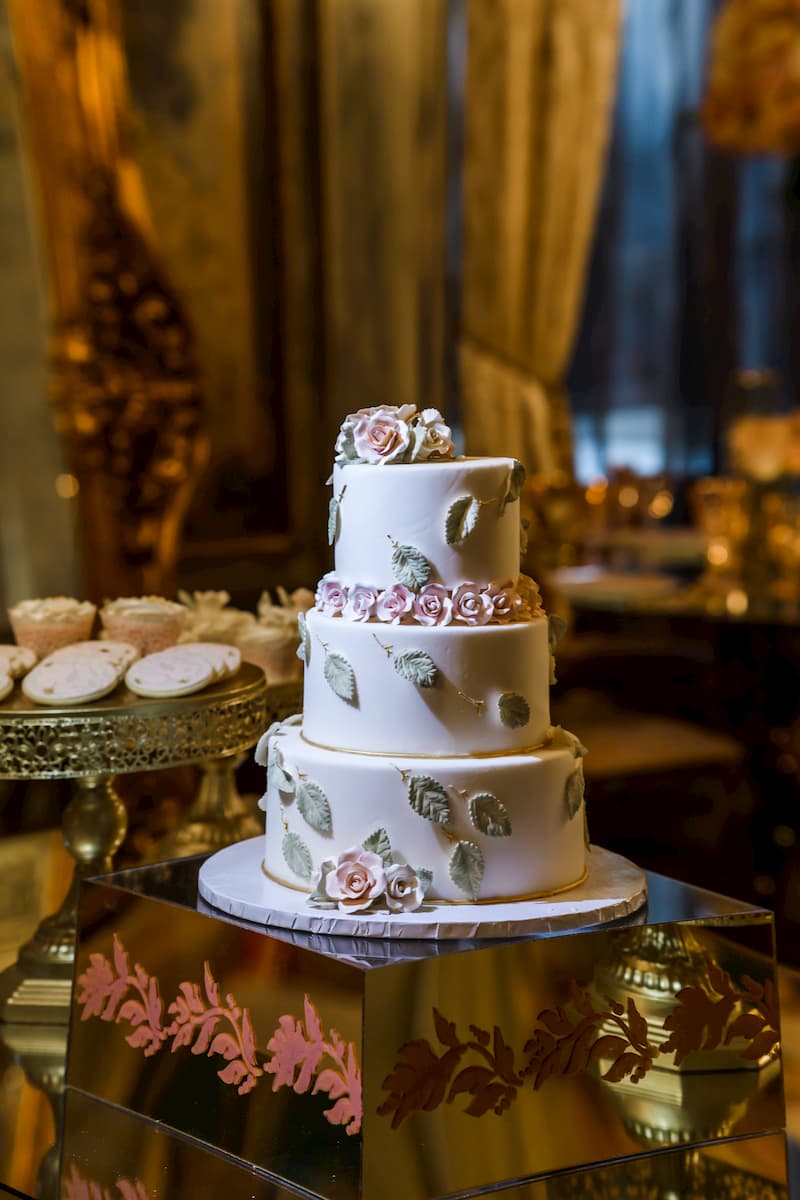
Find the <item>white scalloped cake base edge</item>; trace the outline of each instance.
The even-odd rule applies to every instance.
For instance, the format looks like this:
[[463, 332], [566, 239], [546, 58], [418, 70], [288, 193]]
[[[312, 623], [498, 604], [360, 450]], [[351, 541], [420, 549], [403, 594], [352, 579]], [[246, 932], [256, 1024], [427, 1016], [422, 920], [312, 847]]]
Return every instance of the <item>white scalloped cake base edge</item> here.
[[259, 836], [224, 848], [207, 859], [200, 867], [198, 886], [201, 897], [212, 906], [236, 918], [306, 933], [322, 933], [356, 938], [439, 939], [486, 939], [566, 932], [619, 920], [637, 911], [647, 902], [646, 875], [627, 859], [594, 845], [588, 856], [588, 875], [580, 885], [551, 899], [479, 904], [425, 904], [420, 910], [402, 915], [376, 912], [349, 913], [311, 908], [305, 895], [267, 878], [262, 871], [263, 837]]

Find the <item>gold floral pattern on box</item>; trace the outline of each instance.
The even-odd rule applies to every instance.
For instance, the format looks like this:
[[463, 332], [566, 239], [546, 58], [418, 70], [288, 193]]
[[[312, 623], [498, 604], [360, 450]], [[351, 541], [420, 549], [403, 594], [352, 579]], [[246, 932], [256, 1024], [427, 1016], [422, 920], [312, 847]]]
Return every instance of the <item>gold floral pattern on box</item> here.
[[518, 1055], [496, 1024], [491, 1031], [471, 1024], [465, 1037], [436, 1007], [432, 1011], [437, 1047], [422, 1037], [403, 1044], [394, 1067], [381, 1084], [388, 1095], [378, 1109], [379, 1116], [391, 1116], [392, 1128], [397, 1128], [411, 1113], [434, 1110], [443, 1104], [466, 1099], [465, 1113], [474, 1117], [505, 1112], [528, 1082], [537, 1091], [548, 1079], [573, 1076], [596, 1067], [605, 1081], [618, 1082], [628, 1076], [634, 1084], [644, 1078], [659, 1057], [673, 1054], [672, 1067], [679, 1067], [692, 1052], [711, 1051], [734, 1044], [740, 1057], [755, 1064], [777, 1053], [779, 1047], [777, 994], [771, 979], [762, 984], [745, 975], [737, 987], [728, 973], [712, 961], [707, 970], [708, 987], [686, 986], [676, 994], [676, 1003], [662, 1024], [667, 1037], [657, 1045], [632, 996], [625, 1003], [608, 997], [601, 1006], [587, 989], [574, 980], [569, 983], [570, 1003], [540, 1012], [533, 1032]]
[[225, 1060], [217, 1072], [218, 1078], [244, 1096], [267, 1074], [273, 1077], [272, 1092], [288, 1086], [296, 1093], [326, 1094], [333, 1104], [323, 1112], [330, 1125], [343, 1125], [348, 1136], [360, 1133], [362, 1116], [361, 1072], [356, 1049], [331, 1028], [326, 1035], [319, 1013], [310, 997], [305, 994], [303, 1019], [285, 1013], [266, 1044], [266, 1052], [260, 1052], [249, 1009], [241, 1007], [231, 993], [223, 993], [207, 961], [204, 965], [202, 989], [197, 982], [183, 981], [166, 1012], [173, 1020], [164, 1025], [164, 1006], [157, 979], [137, 963], [131, 966], [129, 955], [115, 932], [111, 959], [100, 953], [90, 954], [90, 966], [78, 977], [76, 995], [83, 1022], [92, 1018], [131, 1027], [124, 1040], [150, 1058], [170, 1043], [171, 1054], [188, 1048], [192, 1054]]

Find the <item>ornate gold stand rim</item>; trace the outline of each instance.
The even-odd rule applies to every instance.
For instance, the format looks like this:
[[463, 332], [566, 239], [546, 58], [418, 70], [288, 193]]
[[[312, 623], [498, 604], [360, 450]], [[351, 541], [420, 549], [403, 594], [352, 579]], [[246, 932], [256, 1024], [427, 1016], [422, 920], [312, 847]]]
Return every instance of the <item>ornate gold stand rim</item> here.
[[[472, 900], [431, 900], [430, 903], [438, 907], [479, 906], [495, 906], [541, 900], [563, 894], [576, 888], [585, 882], [588, 877], [589, 869], [587, 864], [580, 877], [574, 881], [553, 889], [499, 898], [492, 898]], [[311, 892], [295, 884], [285, 881], [271, 873], [262, 858], [261, 863], [261, 872], [270, 881], [297, 893], [309, 896]], [[372, 915], [379, 915], [380, 910], [372, 910]]]

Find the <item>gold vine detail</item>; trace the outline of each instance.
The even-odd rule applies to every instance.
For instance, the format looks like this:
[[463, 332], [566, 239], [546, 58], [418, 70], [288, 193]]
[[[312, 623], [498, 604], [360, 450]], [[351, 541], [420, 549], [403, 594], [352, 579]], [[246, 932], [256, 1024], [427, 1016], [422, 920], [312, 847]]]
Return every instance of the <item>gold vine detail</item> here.
[[574, 1076], [602, 1063], [601, 1078], [613, 1083], [628, 1077], [635, 1084], [645, 1077], [658, 1057], [671, 1054], [676, 1068], [694, 1051], [711, 1051], [742, 1038], [747, 1044], [738, 1052], [744, 1060], [755, 1062], [776, 1053], [779, 1044], [777, 995], [772, 980], [760, 983], [745, 975], [737, 988], [728, 973], [712, 962], [708, 969], [708, 988], [687, 985], [676, 995], [676, 1004], [662, 1024], [669, 1036], [659, 1047], [650, 1041], [647, 1022], [630, 996], [625, 1004], [611, 998], [597, 1008], [588, 989], [573, 980], [569, 983], [570, 1003], [541, 1011], [519, 1058], [497, 1025], [490, 1031], [470, 1023], [467, 1037], [460, 1036], [455, 1024], [434, 1007], [432, 1011], [435, 1033], [441, 1050], [422, 1037], [401, 1045], [394, 1067], [381, 1084], [388, 1096], [376, 1110], [380, 1116], [391, 1116], [391, 1126], [396, 1129], [411, 1113], [433, 1110], [460, 1097], [468, 1098], [464, 1113], [478, 1118], [489, 1112], [502, 1115], [529, 1081], [536, 1091], [550, 1078]]

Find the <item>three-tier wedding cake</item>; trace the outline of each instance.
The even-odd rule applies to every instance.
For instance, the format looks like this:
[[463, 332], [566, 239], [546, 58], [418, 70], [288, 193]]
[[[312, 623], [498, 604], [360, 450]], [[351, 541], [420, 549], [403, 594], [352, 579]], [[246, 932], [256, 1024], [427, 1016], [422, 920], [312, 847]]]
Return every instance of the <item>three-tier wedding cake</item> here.
[[300, 617], [300, 655], [305, 664], [303, 715], [273, 726], [260, 741], [256, 757], [267, 769], [263, 871], [272, 881], [307, 893], [308, 906], [351, 912], [404, 914], [426, 905], [529, 900], [564, 892], [586, 878], [587, 849], [581, 743], [572, 734], [550, 724], [549, 695], [557, 630], [542, 608], [537, 585], [519, 571], [521, 531], [519, 498], [525, 471], [513, 458], [455, 458], [450, 432], [437, 411], [404, 406], [366, 409], [347, 417], [337, 438], [328, 527], [335, 565], [317, 588], [315, 607]]

